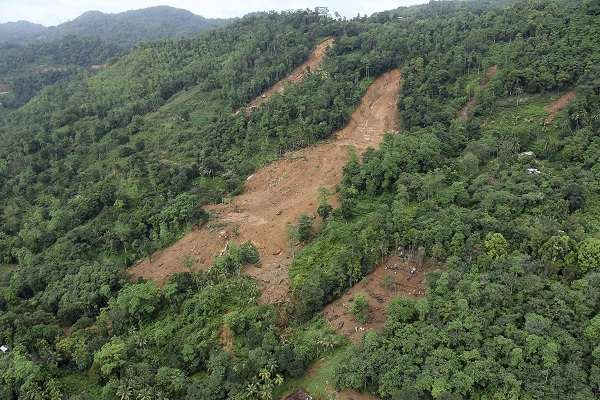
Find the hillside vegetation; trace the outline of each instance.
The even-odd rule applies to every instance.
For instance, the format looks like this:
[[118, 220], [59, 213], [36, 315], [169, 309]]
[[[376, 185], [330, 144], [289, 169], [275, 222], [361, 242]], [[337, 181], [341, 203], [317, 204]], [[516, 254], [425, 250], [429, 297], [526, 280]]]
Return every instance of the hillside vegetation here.
[[187, 36], [209, 29], [224, 25], [228, 20], [205, 18], [194, 14], [186, 10], [165, 6], [159, 6], [113, 14], [107, 14], [97, 11], [89, 11], [74, 19], [56, 26], [48, 27], [23, 21], [0, 24], [0, 43], [16, 44], [25, 42], [58, 40], [68, 36], [76, 36], [82, 38], [99, 39], [107, 41], [121, 47], [129, 47], [140, 42]]
[[[0, 115], [0, 339], [11, 350], [0, 355], [0, 397], [10, 399], [267, 399], [311, 380], [302, 375], [315, 360], [328, 356], [325, 372], [311, 371], [318, 379], [308, 387], [319, 395], [350, 388], [386, 399], [596, 399], [600, 394], [600, 121], [600, 5], [597, 0], [516, 1], [438, 2], [350, 20], [336, 20], [306, 11], [252, 15], [193, 39], [168, 40], [140, 46], [93, 76], [84, 74], [48, 87], [22, 107]], [[208, 271], [176, 273], [161, 287], [147, 281], [128, 282], [126, 268], [176, 241], [193, 226], [210, 220], [201, 206], [228, 200], [243, 191], [246, 178], [283, 154], [325, 140], [345, 125], [373, 79], [398, 67], [402, 70], [402, 94], [397, 107], [404, 131], [386, 137], [380, 147], [350, 158], [337, 189], [338, 207], [320, 203], [318, 230], [306, 216], [295, 229], [304, 246], [295, 256], [290, 269], [291, 295], [282, 305], [262, 304], [257, 283], [240, 272], [249, 265], [260, 266], [260, 256], [253, 242], [230, 243]], [[358, 282], [389, 255], [416, 251], [442, 268], [427, 275], [427, 294], [418, 300], [400, 297], [390, 303], [383, 331], [369, 332], [355, 345], [336, 335], [322, 315], [322, 308]], [[236, 112], [292, 71], [326, 37], [336, 38], [320, 71], [315, 71], [249, 114]], [[576, 90], [575, 99], [550, 122], [546, 107], [567, 90]], [[356, 319], [367, 320], [369, 311], [358, 298], [351, 306]], [[475, 106], [465, 119], [458, 114], [471, 97]], [[483, 80], [490, 66], [498, 73]]]
[[8, 85], [10, 95], [0, 98], [4, 107], [15, 108], [24, 104], [45, 87], [58, 82], [67, 80], [84, 72], [96, 71], [116, 57], [123, 54], [137, 44], [171, 38], [192, 36], [204, 31], [225, 25], [229, 20], [217, 19], [207, 19], [184, 10], [163, 6], [125, 12], [118, 14], [105, 14], [97, 11], [86, 13], [71, 21], [49, 28], [23, 21], [14, 23], [0, 24], [0, 85]]
[[19, 21], [15, 22], [11, 22], [5, 23], [0, 24], [0, 43], [6, 43], [19, 41], [28, 38], [32, 37], [45, 31], [46, 27], [42, 25], [29, 22], [25, 21]]

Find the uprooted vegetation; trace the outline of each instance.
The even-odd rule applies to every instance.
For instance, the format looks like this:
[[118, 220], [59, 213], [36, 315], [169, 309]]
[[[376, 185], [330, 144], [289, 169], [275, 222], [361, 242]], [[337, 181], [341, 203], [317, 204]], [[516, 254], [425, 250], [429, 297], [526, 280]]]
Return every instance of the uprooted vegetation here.
[[[314, 215], [319, 204], [318, 199], [320, 188], [333, 189], [339, 182], [351, 147], [361, 152], [372, 146], [376, 146], [382, 139], [385, 133], [397, 129], [396, 106], [399, 90], [400, 72], [395, 70], [377, 79], [369, 88], [356, 111], [352, 114], [350, 122], [345, 128], [333, 135], [332, 140], [288, 155], [251, 175], [246, 181], [244, 193], [234, 198], [226, 204], [208, 206], [213, 218], [209, 224], [193, 231], [172, 246], [133, 267], [130, 271], [134, 277], [144, 277], [162, 283], [173, 273], [184, 271], [180, 260], [190, 253], [202, 261], [199, 266], [206, 265], [223, 247], [229, 238], [239, 242], [250, 240], [257, 244], [262, 262], [261, 267], [247, 268], [244, 272], [259, 280], [265, 302], [276, 302], [285, 299], [288, 294], [288, 268], [291, 261], [288, 240], [288, 224], [295, 224], [302, 215]], [[210, 230], [212, 225], [220, 225], [221, 229]]]
[[[0, 273], [0, 341], [11, 349], [0, 362], [0, 398], [65, 398], [111, 400], [115, 398], [266, 399], [289, 382], [313, 382], [303, 372], [337, 350], [326, 379], [316, 380], [326, 397], [350, 389], [385, 398], [561, 398], [596, 399], [600, 391], [598, 374], [600, 222], [598, 142], [600, 97], [597, 66], [600, 28], [593, 2], [441, 2], [350, 21], [336, 21], [307, 12], [253, 15], [219, 31], [191, 40], [162, 42], [144, 46], [91, 77], [81, 77], [50, 89], [7, 117], [0, 130], [1, 262], [13, 266]], [[290, 303], [260, 304], [265, 291], [248, 275], [260, 270], [229, 258], [207, 271], [193, 272], [183, 265], [214, 264], [212, 257], [243, 233], [243, 221], [233, 219], [228, 230], [212, 214], [199, 211], [202, 204], [235, 203], [244, 183], [282, 188], [295, 171], [269, 176], [279, 163], [300, 166], [299, 175], [322, 174], [321, 162], [303, 162], [304, 148], [327, 139], [343, 148], [354, 141], [330, 135], [351, 124], [350, 117], [375, 77], [399, 75], [402, 68], [402, 133], [385, 137], [378, 148], [345, 158], [335, 206], [313, 238], [289, 260]], [[321, 314], [324, 307], [358, 284], [397, 249], [417, 249], [443, 267], [426, 275], [424, 297], [399, 296], [391, 302], [382, 328], [368, 332], [355, 344], [346, 345]], [[171, 275], [160, 288], [153, 281], [127, 281], [124, 268], [174, 242], [196, 222], [225, 235], [208, 258], [193, 262], [189, 253], [176, 263], [186, 271]], [[301, 63], [322, 37], [337, 37], [321, 69], [276, 95], [249, 116], [234, 113]], [[498, 64], [498, 72], [481, 91], [473, 117], [463, 121], [455, 117], [468, 98], [475, 71]], [[551, 94], [575, 88], [578, 96], [550, 124], [544, 125]], [[287, 270], [263, 268], [269, 289], [287, 281]], [[377, 119], [377, 100], [362, 110], [369, 119], [390, 127], [398, 115]], [[377, 147], [380, 131], [354, 129], [365, 146]], [[397, 107], [386, 92], [398, 89], [384, 84], [378, 97], [391, 99], [384, 107]], [[318, 187], [314, 190], [311, 214], [319, 208]], [[271, 204], [265, 227], [280, 210]], [[319, 161], [334, 153], [322, 152]]]
[[565, 110], [576, 97], [576, 90], [570, 90], [551, 103], [551, 104], [547, 105], [545, 109], [549, 114], [545, 121], [546, 124], [550, 124], [556, 117], [561, 111]]
[[331, 37], [320, 42], [311, 53], [307, 60], [295, 69], [286, 77], [279, 81], [253, 100], [250, 103], [246, 108], [246, 112], [252, 112], [270, 99], [274, 93], [282, 93], [287, 85], [300, 82], [303, 79], [310, 73], [318, 72], [325, 58], [328, 49], [334, 44], [335, 39]]
[[425, 279], [426, 273], [433, 270], [432, 266], [426, 266], [414, 259], [395, 255], [385, 259], [375, 267], [373, 271], [345, 292], [342, 296], [325, 306], [324, 311], [325, 317], [340, 335], [347, 337], [356, 342], [360, 340], [367, 331], [376, 331], [380, 332], [387, 317], [388, 308], [392, 300], [397, 297], [410, 298], [423, 298], [426, 293]]
[[[466, 119], [470, 117], [474, 109], [477, 105], [477, 94], [472, 94], [468, 101], [460, 110], [457, 115], [461, 119]], [[480, 80], [479, 87], [474, 89], [477, 93], [483, 90], [492, 78], [494, 78], [497, 73], [498, 69], [498, 65], [493, 65], [486, 70], [484, 76]], [[469, 91], [471, 90], [469, 87]]]

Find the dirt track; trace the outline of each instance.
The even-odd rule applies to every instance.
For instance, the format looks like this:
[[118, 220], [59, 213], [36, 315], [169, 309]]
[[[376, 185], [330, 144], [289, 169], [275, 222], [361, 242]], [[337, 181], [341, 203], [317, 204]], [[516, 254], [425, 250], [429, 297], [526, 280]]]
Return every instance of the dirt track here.
[[286, 85], [302, 80], [306, 74], [318, 69], [324, 60], [327, 50], [332, 46], [335, 40], [334, 38], [328, 38], [318, 44], [309, 57], [308, 60], [294, 70], [285, 78], [278, 82], [252, 101], [246, 108], [246, 113], [250, 112], [255, 108], [259, 107], [267, 101], [273, 94], [283, 92]]
[[[458, 118], [464, 120], [468, 118], [477, 104], [477, 97], [473, 95], [469, 100], [462, 108], [457, 114]], [[487, 84], [497, 73], [498, 68], [497, 65], [489, 67], [484, 76], [480, 82], [480, 87], [484, 88]]]
[[562, 110], [566, 109], [569, 105], [576, 97], [576, 90], [572, 90], [561, 96], [561, 97], [544, 108], [549, 114], [545, 121], [546, 125], [551, 123]]
[[257, 245], [261, 258], [261, 267], [247, 267], [243, 272], [257, 279], [263, 290], [262, 301], [273, 303], [285, 298], [289, 289], [288, 270], [292, 257], [288, 250], [287, 223], [294, 223], [300, 214], [314, 214], [318, 205], [317, 200], [318, 189], [323, 186], [332, 190], [341, 179], [343, 167], [348, 159], [348, 148], [353, 145], [360, 154], [369, 147], [377, 147], [386, 132], [398, 129], [397, 106], [401, 75], [400, 70], [393, 70], [380, 77], [370, 86], [348, 125], [336, 133], [330, 141], [316, 146], [292, 153], [260, 170], [246, 181], [245, 193], [236, 197], [228, 204], [214, 205], [206, 208], [215, 216], [206, 225], [190, 233], [170, 247], [154, 255], [151, 261], [145, 260], [129, 269], [132, 278], [142, 277], [162, 283], [173, 273], [187, 270], [183, 263], [189, 256], [198, 262], [194, 269], [203, 269], [209, 266], [230, 239], [239, 242], [250, 240]]
[[[393, 297], [400, 297], [418, 298], [425, 296], [425, 275], [428, 268], [417, 268], [414, 274], [409, 273], [414, 264], [404, 261], [395, 255], [388, 258], [376, 267], [374, 271], [357, 284], [348, 290], [343, 296], [326, 306], [324, 310], [325, 317], [337, 331], [341, 335], [345, 336], [355, 342], [360, 340], [365, 332], [372, 330], [380, 331], [387, 317], [387, 308]], [[356, 295], [363, 295], [369, 303], [370, 319], [366, 324], [359, 323], [349, 311], [352, 300]], [[385, 278], [389, 277], [391, 285], [386, 285]]]

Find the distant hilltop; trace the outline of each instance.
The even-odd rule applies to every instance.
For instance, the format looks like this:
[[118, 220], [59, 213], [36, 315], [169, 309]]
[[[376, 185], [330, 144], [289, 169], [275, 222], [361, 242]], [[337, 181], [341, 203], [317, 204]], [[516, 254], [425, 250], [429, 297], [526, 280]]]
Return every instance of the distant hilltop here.
[[205, 30], [221, 26], [227, 23], [228, 19], [208, 19], [185, 10], [166, 6], [160, 6], [114, 14], [108, 14], [97, 11], [88, 11], [73, 20], [54, 27], [47, 27], [26, 21], [11, 22], [0, 24], [0, 44], [53, 40], [72, 35], [81, 37], [96, 38], [117, 43], [123, 47], [129, 47], [143, 41], [147, 41], [191, 35]]

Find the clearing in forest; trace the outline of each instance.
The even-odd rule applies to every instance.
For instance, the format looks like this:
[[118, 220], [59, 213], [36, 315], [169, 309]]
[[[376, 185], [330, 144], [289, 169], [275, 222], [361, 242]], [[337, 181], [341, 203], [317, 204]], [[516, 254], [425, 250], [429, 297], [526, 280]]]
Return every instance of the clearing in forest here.
[[561, 111], [567, 108], [572, 101], [576, 98], [576, 90], [572, 90], [559, 97], [557, 100], [556, 100], [545, 107], [545, 111], [549, 114], [545, 121], [546, 125], [550, 124]]
[[335, 350], [312, 364], [303, 376], [286, 380], [283, 386], [276, 390], [275, 397], [282, 400], [286, 400], [295, 394], [304, 392], [312, 396], [313, 400], [327, 400], [331, 399], [342, 400], [378, 400], [372, 395], [351, 390], [336, 391], [334, 387], [335, 375], [335, 367], [341, 363], [347, 347], [345, 346]]
[[334, 38], [330, 37], [318, 44], [309, 57], [304, 63], [295, 69], [285, 78], [278, 82], [252, 101], [246, 108], [247, 113], [267, 102], [272, 95], [276, 93], [282, 93], [286, 85], [300, 81], [309, 73], [318, 69], [321, 65], [325, 57], [327, 51], [333, 44], [335, 40]]
[[[477, 104], [477, 100], [476, 96], [472, 96], [469, 100], [458, 113], [458, 118], [463, 120], [468, 118]], [[497, 73], [498, 67], [495, 65], [488, 68], [488, 69], [483, 77], [480, 82], [480, 87], [482, 88], [486, 86], [489, 82]]]
[[232, 199], [231, 203], [214, 205], [207, 207], [212, 216], [208, 223], [194, 230], [170, 247], [137, 264], [129, 270], [133, 279], [141, 277], [164, 283], [171, 274], [188, 270], [185, 266], [191, 259], [195, 264], [193, 269], [206, 269], [231, 240], [237, 242], [252, 241], [260, 253], [261, 265], [244, 268], [244, 273], [255, 278], [263, 291], [262, 302], [274, 303], [284, 299], [289, 291], [288, 270], [292, 257], [288, 242], [288, 225], [295, 222], [301, 214], [314, 214], [318, 205], [318, 190], [322, 187], [332, 190], [341, 180], [343, 168], [348, 160], [350, 147], [354, 147], [359, 154], [369, 147], [377, 147], [386, 132], [398, 129], [397, 106], [401, 75], [400, 70], [396, 69], [381, 76], [370, 86], [347, 126], [335, 134], [331, 140], [312, 147], [290, 153], [285, 157], [263, 168], [247, 179], [244, 193]]
[[[419, 267], [417, 263], [406, 260], [395, 255], [389, 257], [376, 267], [373, 272], [368, 275], [360, 282], [352, 287], [342, 296], [325, 307], [324, 312], [325, 317], [339, 334], [346, 337], [355, 342], [359, 341], [367, 331], [373, 330], [380, 331], [387, 317], [387, 309], [390, 301], [396, 297], [419, 298], [425, 296], [425, 275], [431, 268], [427, 266]], [[363, 295], [369, 304], [368, 319], [367, 323], [360, 323], [351, 312], [350, 308], [353, 300], [358, 295]]]

